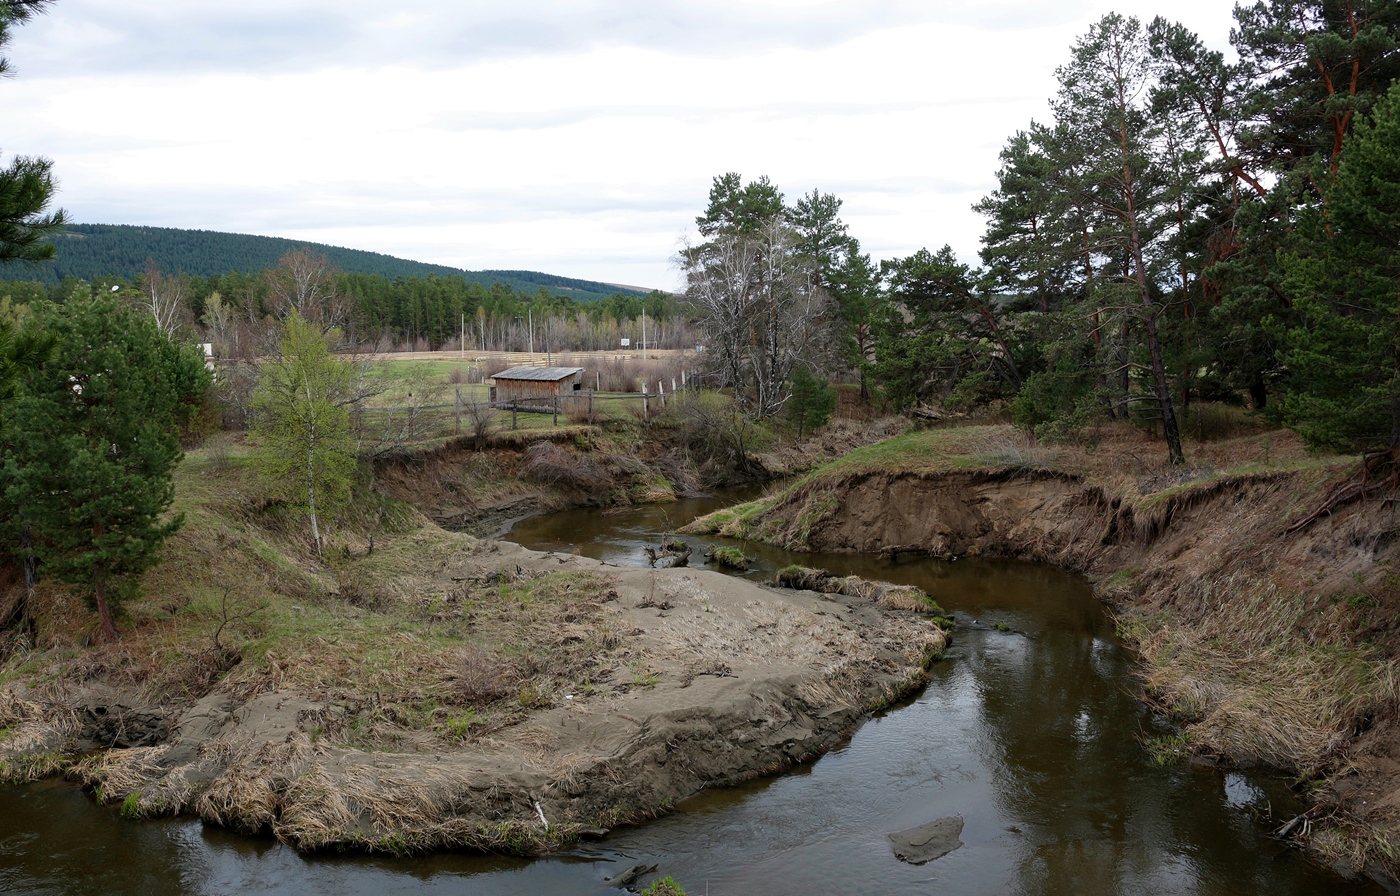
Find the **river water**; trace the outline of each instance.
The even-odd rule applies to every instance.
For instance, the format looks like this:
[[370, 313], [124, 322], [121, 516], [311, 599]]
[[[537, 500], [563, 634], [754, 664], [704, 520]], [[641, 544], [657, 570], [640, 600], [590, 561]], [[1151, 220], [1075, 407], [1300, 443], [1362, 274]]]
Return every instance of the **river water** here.
[[[69, 784], [54, 781], [0, 792], [0, 891], [27, 894], [263, 893], [308, 894], [606, 894], [603, 879], [635, 863], [656, 864], [695, 896], [731, 894], [1128, 894], [1373, 894], [1375, 885], [1344, 880], [1267, 837], [1267, 830], [1301, 809], [1282, 778], [1187, 765], [1158, 767], [1142, 741], [1170, 731], [1132, 697], [1131, 657], [1115, 641], [1112, 624], [1082, 579], [1054, 568], [1024, 563], [920, 560], [894, 563], [854, 555], [795, 555], [748, 544], [758, 578], [793, 561], [924, 587], [963, 623], [927, 689], [916, 698], [864, 724], [849, 741], [811, 765], [750, 785], [704, 793], [657, 821], [540, 861], [451, 855], [399, 860], [336, 855], [304, 857], [270, 840], [239, 837], [190, 819], [129, 823]], [[644, 565], [643, 547], [719, 501], [700, 500], [620, 512], [571, 511], [523, 521], [506, 536], [531, 548], [578, 551], [617, 564]], [[921, 867], [895, 860], [885, 834], [954, 814], [963, 817], [962, 848]]]

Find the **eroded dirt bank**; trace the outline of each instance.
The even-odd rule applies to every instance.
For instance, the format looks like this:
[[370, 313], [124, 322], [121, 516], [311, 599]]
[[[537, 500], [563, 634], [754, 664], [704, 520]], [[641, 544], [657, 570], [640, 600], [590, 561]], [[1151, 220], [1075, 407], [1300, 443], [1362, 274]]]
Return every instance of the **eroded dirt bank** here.
[[688, 444], [684, 433], [662, 420], [649, 424], [635, 441], [622, 442], [595, 427], [567, 427], [555, 432], [521, 434], [499, 433], [479, 447], [471, 437], [452, 439], [434, 447], [401, 451], [378, 458], [373, 465], [377, 489], [417, 508], [443, 528], [485, 538], [497, 533], [512, 522], [536, 513], [580, 506], [620, 506], [667, 502], [704, 493], [705, 489], [782, 478], [827, 462], [899, 431], [904, 421], [887, 418], [862, 422], [838, 420], [801, 441], [776, 444], [721, 463]]
[[[254, 674], [232, 675], [179, 712], [141, 700], [139, 690], [92, 683], [12, 684], [0, 706], [0, 724], [8, 729], [0, 757], [7, 778], [64, 770], [98, 789], [99, 798], [136, 817], [189, 811], [215, 823], [250, 832], [267, 831], [303, 850], [335, 845], [395, 852], [454, 847], [530, 854], [648, 817], [703, 788], [743, 780], [815, 757], [841, 740], [867, 714], [926, 682], [926, 667], [943, 649], [946, 634], [926, 616], [887, 610], [858, 597], [774, 590], [709, 571], [620, 569], [572, 555], [538, 554], [515, 546], [457, 536], [439, 542], [433, 577], [450, 597], [435, 613], [463, 620], [463, 645], [472, 644], [474, 627], [492, 624], [484, 593], [491, 589], [559, 663], [572, 656], [579, 666], [571, 678], [530, 677], [518, 658], [467, 648], [437, 668], [413, 669], [414, 654], [427, 649], [422, 634], [398, 633], [400, 693], [372, 691], [336, 673], [335, 662], [351, 666], [360, 660], [328, 634], [306, 644], [320, 656], [272, 658]], [[462, 705], [493, 706], [415, 727], [400, 716], [414, 710], [413, 692], [444, 678]], [[324, 667], [320, 686], [309, 686], [298, 663]], [[376, 723], [394, 738], [366, 730]]]
[[1182, 723], [1183, 738], [1150, 746], [1157, 752], [1246, 765], [1265, 764], [1290, 770], [1318, 785], [1310, 818], [1287, 831], [1344, 872], [1366, 871], [1392, 885], [1400, 852], [1400, 730], [1397, 726], [1400, 582], [1395, 570], [1400, 513], [1389, 494], [1337, 506], [1307, 526], [1285, 531], [1314, 512], [1359, 472], [1354, 465], [1226, 475], [1203, 469], [1138, 481], [1029, 466], [890, 472], [863, 470], [817, 476], [774, 500], [716, 513], [693, 528], [815, 551], [914, 552], [947, 557], [976, 555], [1045, 561], [1089, 573], [1119, 616], [1121, 630], [1143, 655], [1146, 695]]

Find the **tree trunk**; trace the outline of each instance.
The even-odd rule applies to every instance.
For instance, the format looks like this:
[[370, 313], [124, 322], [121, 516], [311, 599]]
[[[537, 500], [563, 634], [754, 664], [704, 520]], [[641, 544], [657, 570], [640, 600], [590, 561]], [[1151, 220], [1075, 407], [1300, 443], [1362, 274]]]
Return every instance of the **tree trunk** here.
[[108, 600], [105, 591], [105, 579], [99, 576], [94, 583], [94, 595], [101, 622], [101, 630], [104, 638], [110, 642], [115, 642], [119, 637]]
[[1249, 384], [1249, 391], [1254, 411], [1259, 411], [1265, 409], [1267, 400], [1267, 391], [1266, 386], [1262, 378], [1257, 377]]
[[[1169, 449], [1169, 463], [1173, 465], [1185, 464], [1178, 423], [1174, 410], [1171, 390], [1168, 382], [1161, 344], [1156, 325], [1157, 310], [1153, 307], [1143, 254], [1141, 235], [1137, 225], [1136, 197], [1131, 167], [1125, 163], [1123, 171], [1124, 194], [1126, 201], [1126, 222], [1128, 226], [1128, 241], [1134, 276], [1142, 308], [1142, 318], [1146, 331], [1151, 362], [1151, 370], [1163, 425], [1163, 433]], [[1126, 141], [1123, 150], [1126, 156]]]
[[316, 508], [316, 495], [314, 471], [314, 450], [308, 453], [308, 513], [312, 531], [315, 549], [318, 557], [322, 555], [322, 543]]
[[1175, 465], [1184, 464], [1185, 460], [1181, 440], [1178, 422], [1174, 410], [1170, 388], [1167, 381], [1160, 342], [1155, 324], [1155, 315], [1149, 314], [1145, 321], [1148, 336], [1154, 380], [1159, 402], [1165, 437], [1169, 450], [1169, 463]]

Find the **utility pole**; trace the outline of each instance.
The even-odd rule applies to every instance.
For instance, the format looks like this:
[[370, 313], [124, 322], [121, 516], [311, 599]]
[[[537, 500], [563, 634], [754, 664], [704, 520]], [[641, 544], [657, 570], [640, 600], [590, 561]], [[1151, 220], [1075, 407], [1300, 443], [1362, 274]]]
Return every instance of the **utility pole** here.
[[642, 348], [643, 356], [642, 360], [646, 361], [646, 323], [645, 310], [643, 306], [641, 318], [642, 322]]

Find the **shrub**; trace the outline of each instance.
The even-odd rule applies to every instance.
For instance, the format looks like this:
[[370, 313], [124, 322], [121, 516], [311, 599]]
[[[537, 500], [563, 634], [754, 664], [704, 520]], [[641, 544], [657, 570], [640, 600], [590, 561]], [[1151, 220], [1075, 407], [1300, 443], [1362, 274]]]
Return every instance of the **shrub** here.
[[519, 468], [521, 475], [542, 484], [586, 492], [603, 491], [612, 486], [612, 480], [603, 466], [589, 456], [572, 452], [551, 442], [536, 442], [525, 451]]
[[477, 647], [471, 647], [463, 650], [450, 677], [454, 695], [459, 702], [474, 706], [483, 706], [516, 693], [521, 671], [511, 662], [501, 659], [495, 652]]

